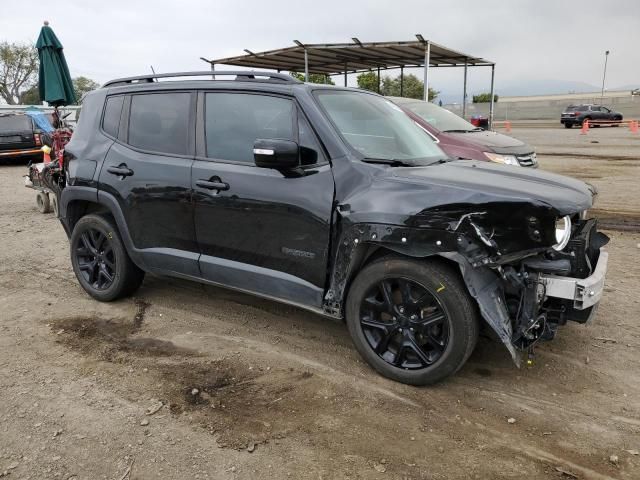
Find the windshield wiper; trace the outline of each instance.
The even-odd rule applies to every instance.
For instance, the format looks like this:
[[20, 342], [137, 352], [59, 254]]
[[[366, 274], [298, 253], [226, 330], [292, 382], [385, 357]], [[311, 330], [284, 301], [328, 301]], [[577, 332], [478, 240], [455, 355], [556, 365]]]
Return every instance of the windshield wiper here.
[[361, 160], [367, 163], [385, 164], [393, 166], [414, 166], [414, 165], [405, 161], [400, 160], [396, 159], [388, 159], [372, 158], [366, 157]]
[[470, 130], [468, 129], [457, 129], [445, 130], [442, 132], [447, 133], [466, 133], [478, 131], [483, 131], [483, 129], [478, 127], [475, 128]]

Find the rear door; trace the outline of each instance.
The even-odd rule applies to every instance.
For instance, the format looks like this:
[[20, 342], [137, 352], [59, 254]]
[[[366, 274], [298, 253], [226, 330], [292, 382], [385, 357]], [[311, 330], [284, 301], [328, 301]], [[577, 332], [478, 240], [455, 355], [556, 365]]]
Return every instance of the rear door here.
[[[330, 228], [334, 190], [334, 182], [330, 165], [312, 129], [293, 98], [259, 93], [221, 92], [201, 92], [198, 105], [198, 154], [193, 169], [193, 181], [196, 235], [201, 251], [200, 267], [204, 278], [210, 281], [299, 304], [320, 306], [327, 276]], [[301, 145], [300, 168], [296, 171], [282, 171], [256, 167], [253, 156], [253, 145], [257, 138], [293, 140]], [[220, 189], [207, 189], [204, 182], [217, 182]]]
[[185, 91], [169, 91], [107, 97], [102, 123], [102, 132], [116, 140], [109, 150], [100, 173], [100, 190], [113, 196], [119, 204], [137, 255], [141, 256], [147, 268], [193, 276], [199, 276], [197, 261], [198, 253], [193, 224], [193, 207], [191, 201], [191, 167], [193, 162], [195, 113], [195, 92]]

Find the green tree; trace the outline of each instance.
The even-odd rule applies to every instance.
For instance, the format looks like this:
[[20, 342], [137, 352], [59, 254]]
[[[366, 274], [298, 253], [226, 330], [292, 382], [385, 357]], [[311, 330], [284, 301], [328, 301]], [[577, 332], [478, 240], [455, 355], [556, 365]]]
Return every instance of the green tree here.
[[84, 95], [89, 92], [97, 89], [100, 85], [95, 81], [86, 77], [81, 76], [73, 79], [72, 81], [76, 99], [79, 102]]
[[[409, 98], [423, 99], [424, 83], [416, 76], [412, 74], [404, 75], [402, 92], [402, 96]], [[387, 96], [394, 96], [401, 97], [401, 92], [400, 77], [382, 76], [381, 83], [380, 94]], [[357, 78], [358, 86], [363, 89], [376, 92], [378, 91], [378, 75], [374, 72], [367, 72], [359, 74]], [[429, 101], [436, 99], [440, 92], [429, 87]]]
[[5, 42], [0, 42], [0, 96], [7, 104], [12, 105], [18, 104], [22, 93], [35, 85], [37, 81], [37, 74], [39, 62], [37, 51], [33, 45], [12, 43]]
[[[335, 85], [334, 81], [328, 75], [311, 73], [309, 76], [309, 83], [322, 84]], [[301, 81], [305, 82], [305, 77], [304, 73], [301, 73], [292, 71], [290, 74], [293, 77]]]
[[372, 72], [366, 72], [362, 73], [357, 76], [357, 84], [359, 88], [375, 92], [378, 92], [378, 77], [377, 73], [370, 71]]
[[[490, 103], [491, 95], [490, 93], [482, 93], [477, 95], [473, 95], [472, 99], [473, 103]], [[494, 102], [498, 102], [498, 100], [499, 96], [494, 94]]]
[[21, 93], [20, 98], [20, 104], [25, 105], [37, 105], [41, 104], [41, 100], [39, 94], [39, 90], [37, 85], [36, 85]]

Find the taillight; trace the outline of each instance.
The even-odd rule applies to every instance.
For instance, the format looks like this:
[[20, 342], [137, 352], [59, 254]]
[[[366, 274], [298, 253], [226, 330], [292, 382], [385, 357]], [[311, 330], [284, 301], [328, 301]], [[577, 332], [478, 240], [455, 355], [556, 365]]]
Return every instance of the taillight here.
[[41, 146], [41, 138], [40, 134], [36, 133], [35, 135], [34, 133], [34, 138], [36, 146]]
[[572, 114], [577, 117], [578, 115], [579, 117], [581, 112], [577, 111]]

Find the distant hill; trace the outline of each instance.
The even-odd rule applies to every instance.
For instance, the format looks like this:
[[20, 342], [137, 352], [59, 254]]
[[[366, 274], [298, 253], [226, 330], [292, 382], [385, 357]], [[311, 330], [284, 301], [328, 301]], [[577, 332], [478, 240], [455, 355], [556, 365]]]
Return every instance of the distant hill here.
[[[504, 96], [521, 96], [592, 92], [599, 91], [600, 87], [580, 81], [569, 81], [549, 79], [536, 80], [526, 79], [511, 81], [496, 84], [496, 94]], [[451, 89], [439, 86], [434, 86], [442, 92], [438, 98], [444, 103], [461, 102], [460, 88]], [[467, 93], [470, 100], [474, 94], [482, 93], [490, 91], [488, 87], [480, 89], [474, 88]]]

